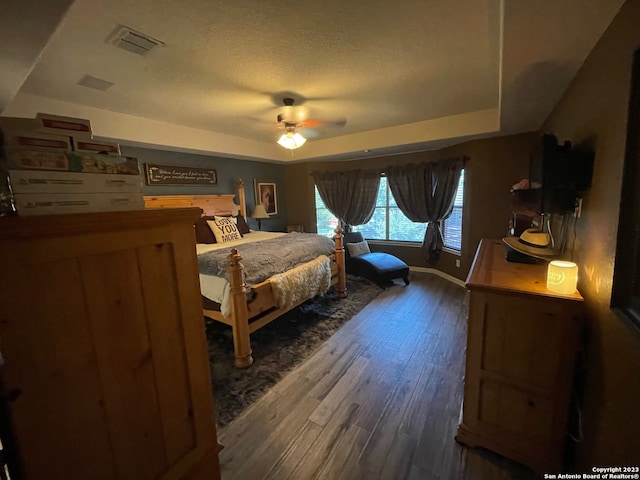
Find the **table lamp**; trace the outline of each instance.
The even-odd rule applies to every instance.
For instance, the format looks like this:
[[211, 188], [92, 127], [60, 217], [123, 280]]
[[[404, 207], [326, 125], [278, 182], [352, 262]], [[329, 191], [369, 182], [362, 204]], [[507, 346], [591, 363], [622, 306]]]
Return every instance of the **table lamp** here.
[[261, 219], [269, 218], [269, 216], [263, 204], [259, 204], [255, 206], [253, 213], [251, 216], [251, 218], [257, 219], [258, 223], [258, 229], [261, 230]]
[[577, 265], [573, 262], [557, 260], [549, 262], [547, 274], [547, 288], [555, 293], [568, 294], [572, 294], [576, 292], [578, 269]]

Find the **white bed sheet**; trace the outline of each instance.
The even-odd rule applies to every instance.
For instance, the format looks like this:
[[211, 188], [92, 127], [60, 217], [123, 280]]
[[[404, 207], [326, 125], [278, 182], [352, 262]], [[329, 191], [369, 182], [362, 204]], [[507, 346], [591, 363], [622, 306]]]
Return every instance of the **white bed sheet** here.
[[[221, 305], [221, 312], [225, 317], [230, 315], [230, 287], [228, 281], [223, 278], [199, 273], [200, 285], [202, 295], [211, 300]], [[249, 243], [278, 237], [287, 234], [279, 232], [272, 232], [252, 231], [240, 239], [229, 242], [209, 244], [196, 244], [196, 251], [198, 255], [214, 250], [226, 249], [230, 252], [232, 248]]]

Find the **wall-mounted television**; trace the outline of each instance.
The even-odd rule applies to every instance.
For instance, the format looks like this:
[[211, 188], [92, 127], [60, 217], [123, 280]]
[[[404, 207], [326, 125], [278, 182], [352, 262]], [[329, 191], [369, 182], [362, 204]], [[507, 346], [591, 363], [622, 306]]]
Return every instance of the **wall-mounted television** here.
[[593, 170], [593, 153], [587, 150], [579, 150], [573, 149], [570, 141], [565, 141], [560, 145], [555, 135], [546, 133], [542, 136], [530, 160], [530, 170], [529, 179], [531, 188], [541, 188], [539, 212], [546, 214], [565, 214], [575, 211], [577, 200], [581, 193], [590, 188]]

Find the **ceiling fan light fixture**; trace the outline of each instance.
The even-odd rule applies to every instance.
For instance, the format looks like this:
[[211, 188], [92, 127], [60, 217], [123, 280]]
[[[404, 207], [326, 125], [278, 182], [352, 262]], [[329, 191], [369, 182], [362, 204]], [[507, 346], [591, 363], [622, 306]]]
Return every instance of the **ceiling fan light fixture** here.
[[301, 134], [296, 132], [294, 127], [287, 127], [286, 131], [280, 138], [277, 143], [283, 147], [287, 149], [296, 149], [303, 145], [307, 140]]

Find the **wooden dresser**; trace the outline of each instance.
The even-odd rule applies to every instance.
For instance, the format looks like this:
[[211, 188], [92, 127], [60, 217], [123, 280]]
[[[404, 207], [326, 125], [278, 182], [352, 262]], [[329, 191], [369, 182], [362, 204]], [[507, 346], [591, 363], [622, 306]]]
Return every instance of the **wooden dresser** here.
[[579, 341], [583, 300], [579, 293], [561, 296], [546, 289], [546, 266], [507, 262], [503, 243], [498, 240], [482, 240], [466, 282], [470, 295], [463, 407], [456, 440], [464, 445], [484, 447], [524, 464], [539, 472], [557, 472], [561, 470], [565, 443], [567, 439], [567, 422], [576, 355]]
[[15, 478], [30, 480], [87, 479], [97, 480], [130, 479], [212, 480], [220, 478], [212, 392], [194, 244], [194, 223], [201, 213], [199, 208], [66, 215], [0, 218], [0, 349], [5, 363], [0, 368], [3, 387], [1, 407], [3, 441], [8, 444]]

